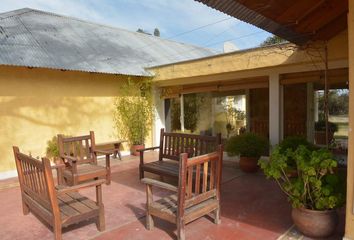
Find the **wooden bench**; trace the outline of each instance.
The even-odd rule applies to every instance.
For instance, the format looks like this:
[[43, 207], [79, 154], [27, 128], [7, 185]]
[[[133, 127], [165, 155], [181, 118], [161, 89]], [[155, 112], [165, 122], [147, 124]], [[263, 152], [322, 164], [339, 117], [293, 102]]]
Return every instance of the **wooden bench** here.
[[112, 152], [114, 158], [117, 158], [117, 155], [121, 161], [121, 158], [120, 147], [122, 143], [127, 142], [126, 140], [115, 140], [117, 141], [112, 141], [100, 143], [96, 144], [96, 150], [100, 150]]
[[[26, 215], [31, 212], [53, 228], [55, 239], [58, 240], [62, 239], [62, 228], [74, 224], [91, 219], [96, 219], [96, 224], [99, 231], [104, 231], [105, 227], [104, 212], [104, 208], [102, 200], [102, 185], [106, 180], [97, 180], [77, 185], [72, 187], [62, 186], [55, 187], [49, 159], [44, 158], [40, 161], [24, 154], [19, 151], [18, 147], [13, 147], [20, 186], [22, 199], [23, 214]], [[79, 189], [96, 186], [96, 202], [91, 200], [77, 192]]]
[[[178, 178], [179, 173], [178, 172], [179, 166], [178, 164], [181, 153], [187, 153], [189, 157], [193, 157], [205, 154], [212, 152], [216, 150], [218, 145], [221, 144], [221, 134], [217, 134], [217, 136], [205, 136], [189, 134], [179, 133], [168, 133], [161, 129], [160, 138], [160, 146], [142, 149], [137, 151], [141, 152], [140, 153], [140, 163], [139, 167], [140, 179], [144, 178], [144, 172], [148, 172], [156, 174], [162, 176], [167, 176], [171, 177]], [[155, 149], [159, 149], [159, 156], [157, 160], [152, 162], [144, 163], [144, 152]]]
[[[214, 152], [205, 155], [189, 158], [187, 153], [181, 154], [179, 164], [179, 180], [178, 187], [156, 180], [143, 177], [142, 182], [146, 184], [147, 201], [146, 208], [146, 227], [150, 231], [154, 226], [153, 216], [169, 221], [177, 225], [177, 239], [181, 240], [185, 239], [184, 228], [186, 224], [212, 212], [215, 224], [220, 224], [220, 191], [221, 173], [223, 152], [222, 145], [219, 145], [218, 150]], [[172, 194], [160, 199], [153, 201], [152, 186], [165, 189], [173, 192]]]

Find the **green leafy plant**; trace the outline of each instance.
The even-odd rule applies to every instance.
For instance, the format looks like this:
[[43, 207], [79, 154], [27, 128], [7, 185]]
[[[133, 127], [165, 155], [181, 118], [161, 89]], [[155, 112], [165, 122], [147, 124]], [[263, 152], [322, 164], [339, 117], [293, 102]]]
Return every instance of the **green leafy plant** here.
[[58, 144], [57, 136], [54, 136], [52, 139], [47, 141], [46, 153], [46, 157], [50, 158], [48, 159], [53, 159], [57, 157], [59, 157], [59, 153]]
[[[320, 120], [316, 122], [315, 123], [315, 130], [318, 131], [326, 131], [326, 122], [324, 120]], [[328, 127], [330, 132], [334, 132], [333, 133], [338, 131], [338, 127], [337, 124], [336, 124], [332, 122], [328, 122]]]
[[[287, 151], [289, 149], [293, 151], [294, 151], [301, 145], [302, 145], [308, 148], [308, 149], [315, 150], [315, 146], [309, 142], [303, 137], [299, 136], [288, 136], [290, 137], [286, 137], [278, 146], [280, 153], [285, 154]], [[287, 163], [289, 168], [293, 168], [296, 167], [296, 163], [294, 158], [289, 157]]]
[[116, 99], [115, 106], [115, 115], [114, 119], [119, 137], [123, 138], [128, 140], [130, 144], [137, 145], [144, 144], [146, 138], [149, 134], [151, 127], [153, 116], [153, 104], [152, 97], [151, 80], [145, 80], [141, 81], [128, 79], [121, 87], [121, 95]]
[[[279, 146], [275, 147], [271, 155], [270, 161], [263, 159], [259, 160], [259, 164], [264, 172], [267, 178], [272, 178], [277, 182], [283, 192], [287, 195], [289, 200], [294, 208], [302, 207], [307, 209], [318, 210], [327, 210], [339, 207], [343, 205], [345, 200], [345, 181], [339, 174], [334, 171], [337, 166], [337, 162], [333, 158], [332, 154], [327, 149], [311, 150], [302, 145], [295, 150], [288, 148], [285, 152], [281, 150]], [[289, 157], [295, 159], [298, 176], [295, 178], [288, 178], [286, 171]]]
[[225, 146], [225, 149], [227, 153], [231, 156], [240, 155], [246, 157], [259, 157], [267, 151], [269, 147], [269, 143], [267, 139], [261, 136], [257, 135], [253, 133], [245, 133], [243, 134], [230, 137]]

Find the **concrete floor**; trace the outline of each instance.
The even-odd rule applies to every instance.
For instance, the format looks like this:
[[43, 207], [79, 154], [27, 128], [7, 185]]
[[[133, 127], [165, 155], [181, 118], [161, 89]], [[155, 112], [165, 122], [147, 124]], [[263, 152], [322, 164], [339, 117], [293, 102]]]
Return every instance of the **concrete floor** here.
[[[273, 239], [301, 239], [301, 235], [295, 238], [286, 238], [286, 233], [292, 225], [290, 214], [291, 208], [284, 195], [274, 182], [266, 180], [262, 174], [243, 174], [236, 168], [236, 163], [224, 161], [221, 196], [221, 225], [216, 225], [206, 216], [186, 225], [186, 238], [195, 240], [214, 239], [240, 239], [244, 240]], [[122, 161], [112, 160], [112, 182], [110, 186], [103, 185], [103, 196], [105, 208], [106, 231], [98, 232], [95, 225], [92, 221], [64, 229], [63, 240], [98, 239], [102, 240], [111, 239], [130, 239], [134, 240], [143, 239], [175, 239], [176, 227], [172, 224], [156, 219], [154, 228], [151, 232], [145, 229], [145, 186], [138, 181], [138, 157], [124, 157]], [[15, 179], [0, 181], [0, 240], [33, 239], [53, 239], [52, 231], [31, 214], [22, 216], [20, 191]], [[95, 189], [84, 189], [81, 193], [95, 199]], [[328, 239], [341, 239], [343, 224], [340, 224], [337, 234]], [[147, 156], [150, 160], [156, 158], [156, 153], [152, 153]], [[167, 193], [162, 191], [155, 191], [156, 196], [161, 196]]]

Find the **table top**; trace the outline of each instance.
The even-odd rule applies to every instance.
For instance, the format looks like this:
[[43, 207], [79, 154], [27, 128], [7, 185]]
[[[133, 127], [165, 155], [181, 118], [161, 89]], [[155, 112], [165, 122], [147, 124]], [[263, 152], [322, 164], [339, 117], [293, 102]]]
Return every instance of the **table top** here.
[[98, 143], [94, 144], [97, 146], [106, 145], [110, 145], [119, 144], [125, 142], [127, 142], [127, 140], [113, 140], [115, 141], [111, 141]]

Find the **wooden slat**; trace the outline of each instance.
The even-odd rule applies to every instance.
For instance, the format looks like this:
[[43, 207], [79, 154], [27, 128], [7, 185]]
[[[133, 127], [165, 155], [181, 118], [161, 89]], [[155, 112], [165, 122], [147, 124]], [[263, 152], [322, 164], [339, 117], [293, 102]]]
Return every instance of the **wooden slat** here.
[[186, 200], [185, 204], [185, 208], [188, 208], [194, 205], [198, 204], [211, 198], [217, 197], [216, 196], [216, 191], [214, 188], [213, 190], [202, 193], [197, 195], [192, 198]]
[[192, 166], [188, 168], [188, 175], [187, 177], [188, 181], [186, 189], [187, 189], [187, 199], [191, 198], [192, 197], [193, 183], [192, 185], [193, 177], [193, 166]]
[[203, 180], [202, 191], [203, 193], [206, 192], [207, 188], [207, 184], [208, 172], [208, 162], [204, 162], [203, 167]]
[[199, 194], [200, 190], [200, 164], [199, 164], [197, 165], [196, 166], [196, 170], [195, 185], [195, 193], [198, 194]]

